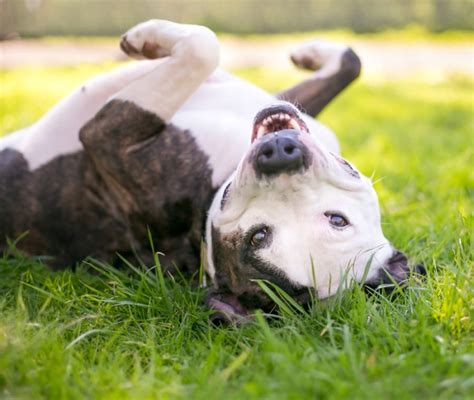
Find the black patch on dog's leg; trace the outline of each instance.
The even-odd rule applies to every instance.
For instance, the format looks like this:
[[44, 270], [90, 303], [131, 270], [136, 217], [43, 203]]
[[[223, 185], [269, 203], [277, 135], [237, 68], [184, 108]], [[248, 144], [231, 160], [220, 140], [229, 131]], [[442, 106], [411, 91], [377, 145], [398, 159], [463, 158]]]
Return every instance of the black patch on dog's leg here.
[[330, 76], [318, 77], [312, 77], [300, 83], [295, 86], [277, 94], [277, 98], [288, 101], [300, 107], [303, 111], [312, 116], [319, 114], [330, 101], [335, 97], [346, 87], [359, 76], [361, 68], [361, 63], [359, 57], [352, 49], [348, 48], [342, 55], [340, 69]]

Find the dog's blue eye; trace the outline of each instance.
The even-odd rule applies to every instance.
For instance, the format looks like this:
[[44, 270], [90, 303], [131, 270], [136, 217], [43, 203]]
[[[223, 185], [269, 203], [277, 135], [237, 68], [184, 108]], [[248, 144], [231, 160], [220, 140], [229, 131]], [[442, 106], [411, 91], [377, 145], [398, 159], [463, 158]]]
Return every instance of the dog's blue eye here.
[[268, 230], [267, 228], [262, 228], [254, 233], [251, 238], [250, 241], [251, 246], [256, 247], [257, 247], [263, 243], [267, 236]]
[[339, 214], [335, 213], [326, 212], [325, 214], [328, 218], [330, 224], [335, 227], [338, 228], [343, 228], [350, 224], [349, 223], [347, 219], [343, 216]]

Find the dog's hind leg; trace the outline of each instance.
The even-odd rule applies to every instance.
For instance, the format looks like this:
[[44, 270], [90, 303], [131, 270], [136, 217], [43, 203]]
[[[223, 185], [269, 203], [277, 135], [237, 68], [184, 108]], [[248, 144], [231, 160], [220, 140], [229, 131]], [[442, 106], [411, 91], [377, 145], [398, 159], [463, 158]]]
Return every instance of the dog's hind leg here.
[[360, 60], [353, 50], [346, 46], [321, 40], [314, 40], [309, 42], [304, 43], [293, 51], [290, 55], [291, 59], [295, 65], [301, 68], [310, 70], [314, 72], [309, 78], [293, 87], [281, 92], [277, 94], [277, 98], [292, 102], [309, 115], [316, 116], [331, 100], [354, 80], [359, 76], [361, 65]]

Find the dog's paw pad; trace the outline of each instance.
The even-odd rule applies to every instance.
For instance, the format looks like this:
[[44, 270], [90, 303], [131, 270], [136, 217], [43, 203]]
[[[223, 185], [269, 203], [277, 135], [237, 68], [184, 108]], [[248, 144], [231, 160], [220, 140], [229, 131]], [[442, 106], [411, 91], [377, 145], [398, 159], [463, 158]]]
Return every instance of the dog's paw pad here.
[[293, 52], [290, 56], [291, 60], [293, 64], [300, 68], [314, 71], [319, 69], [322, 65], [320, 60], [317, 58], [310, 55], [306, 53], [297, 53]]
[[324, 40], [314, 40], [302, 44], [295, 49], [289, 54], [292, 61], [297, 67], [313, 71], [319, 70], [326, 64], [340, 58], [347, 49], [347, 46]]
[[133, 58], [140, 59], [155, 59], [164, 57], [169, 55], [168, 51], [159, 45], [157, 37], [157, 25], [160, 22], [154, 21], [150, 21], [136, 25], [121, 37], [120, 47], [124, 53]]
[[121, 37], [120, 46], [120, 47], [123, 52], [131, 57], [136, 57], [140, 55], [140, 52], [128, 41], [127, 36], [126, 34]]

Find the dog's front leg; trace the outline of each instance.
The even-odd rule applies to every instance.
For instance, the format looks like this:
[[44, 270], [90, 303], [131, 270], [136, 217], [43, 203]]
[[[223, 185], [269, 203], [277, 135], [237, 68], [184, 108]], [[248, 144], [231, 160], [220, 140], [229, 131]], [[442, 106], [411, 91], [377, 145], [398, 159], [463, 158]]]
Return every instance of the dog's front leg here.
[[123, 35], [121, 45], [122, 49], [130, 55], [140, 58], [157, 58], [168, 56], [165, 62], [157, 66], [152, 72], [130, 84], [115, 95], [114, 98], [132, 102], [144, 109], [152, 112], [168, 122], [183, 103], [214, 70], [217, 66], [219, 61], [219, 45], [215, 34], [210, 30], [202, 26], [180, 24], [168, 21], [158, 20], [150, 20], [133, 28]]
[[145, 161], [150, 157], [151, 140], [159, 135], [167, 126], [169, 131], [177, 128], [168, 126], [170, 119], [184, 102], [217, 66], [219, 58], [219, 45], [214, 33], [205, 27], [179, 24], [161, 20], [151, 20], [131, 28], [122, 38], [121, 47], [126, 53], [136, 58], [158, 58], [167, 57], [161, 62], [157, 62], [155, 67], [117, 92], [93, 118], [80, 130], [80, 138], [87, 153], [92, 159], [102, 175], [106, 175], [109, 181], [121, 184], [125, 175], [129, 175], [125, 165], [131, 157]]
[[199, 211], [202, 207], [203, 198], [207, 199], [209, 195], [206, 191], [210, 185], [210, 173], [207, 166], [207, 158], [197, 146], [191, 134], [169, 123], [172, 116], [216, 67], [219, 59], [219, 47], [215, 35], [207, 28], [158, 20], [152, 20], [138, 25], [127, 32], [122, 38], [121, 47], [128, 54], [137, 58], [165, 58], [157, 62], [155, 67], [117, 92], [97, 114], [80, 130], [80, 139], [98, 177], [91, 191], [102, 207], [116, 219], [124, 220], [124, 225], [143, 241], [143, 227], [155, 227], [163, 243], [170, 236], [187, 241], [188, 225], [199, 219]]
[[291, 54], [291, 59], [295, 65], [301, 68], [314, 71], [310, 78], [300, 83], [295, 86], [277, 94], [278, 98], [294, 103], [309, 115], [316, 116], [331, 100], [354, 80], [358, 77], [361, 67], [360, 60], [353, 50], [346, 46], [322, 40], [314, 40], [303, 44], [294, 50]]
[[[212, 31], [201, 26], [179, 24], [162, 20], [151, 20], [134, 27], [122, 36], [121, 47], [129, 55], [136, 58], [147, 58], [152, 59], [166, 57], [163, 62], [158, 62], [155, 68], [128, 84], [114, 95], [99, 113], [103, 119], [105, 109], [115, 109], [120, 106], [111, 107], [111, 104], [131, 103], [142, 110], [153, 114], [166, 124], [183, 103], [197, 88], [217, 66], [219, 59], [219, 47], [217, 39]], [[117, 144], [123, 140], [128, 144], [148, 138], [148, 133], [140, 130], [116, 130], [114, 124], [115, 118], [111, 118], [106, 126], [102, 126], [100, 130], [94, 129], [83, 129], [81, 133], [81, 141], [90, 151], [94, 152], [97, 145], [103, 140], [112, 141]], [[125, 132], [126, 137], [121, 137], [121, 131]], [[134, 124], [131, 118], [128, 123]]]

